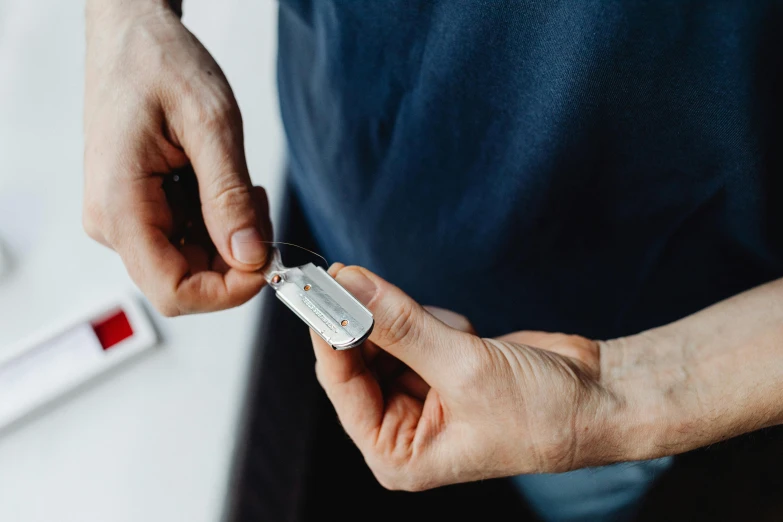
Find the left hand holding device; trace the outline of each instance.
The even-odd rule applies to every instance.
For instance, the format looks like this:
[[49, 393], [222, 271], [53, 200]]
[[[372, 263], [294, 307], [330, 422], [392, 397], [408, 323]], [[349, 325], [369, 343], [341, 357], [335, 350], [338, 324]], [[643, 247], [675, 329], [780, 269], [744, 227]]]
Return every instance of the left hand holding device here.
[[421, 490], [441, 485], [523, 473], [563, 471], [613, 460], [614, 446], [604, 438], [609, 419], [624, 405], [602, 380], [600, 364], [601, 343], [581, 337], [540, 332], [518, 332], [496, 339], [483, 339], [473, 334], [468, 320], [456, 313], [435, 309], [430, 312], [394, 286], [363, 268], [334, 265], [329, 272], [375, 315], [375, 327], [367, 342], [357, 350], [335, 351], [317, 335], [311, 335], [317, 359], [317, 376], [334, 406], [345, 430], [357, 445], [380, 483], [390, 489]]

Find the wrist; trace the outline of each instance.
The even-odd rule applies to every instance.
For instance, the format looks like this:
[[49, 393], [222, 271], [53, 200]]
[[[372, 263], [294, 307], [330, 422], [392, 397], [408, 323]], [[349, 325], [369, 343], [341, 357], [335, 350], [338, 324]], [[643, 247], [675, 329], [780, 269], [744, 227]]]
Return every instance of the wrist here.
[[666, 367], [661, 367], [660, 360], [673, 361], [673, 354], [678, 350], [672, 344], [673, 340], [656, 331], [648, 331], [640, 334], [601, 342], [601, 389], [609, 397], [603, 410], [602, 425], [603, 446], [607, 449], [604, 463], [645, 460], [670, 455], [678, 452], [670, 433], [681, 429], [676, 425], [681, 417], [676, 399], [670, 392], [675, 388], [673, 380], [677, 379], [677, 373]]

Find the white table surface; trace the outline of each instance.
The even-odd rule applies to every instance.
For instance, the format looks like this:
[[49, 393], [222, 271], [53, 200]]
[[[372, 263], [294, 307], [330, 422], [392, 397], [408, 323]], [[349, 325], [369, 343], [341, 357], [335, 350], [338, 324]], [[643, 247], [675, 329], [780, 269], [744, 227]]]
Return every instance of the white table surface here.
[[[224, 515], [244, 397], [246, 393], [260, 301], [227, 312], [167, 320], [153, 317], [163, 339], [160, 348], [137, 359], [50, 409], [0, 435], [0, 520], [9, 522], [54, 521], [136, 522], [217, 521]], [[0, 239], [6, 243], [14, 261], [13, 271], [0, 282], [0, 349], [76, 309], [134, 287], [117, 256], [86, 238], [81, 227], [83, 37], [83, 3], [72, 0], [0, 0]], [[185, 22], [217, 59], [231, 82], [244, 115], [248, 161], [255, 182], [268, 187], [274, 212], [281, 201], [283, 136], [279, 121], [275, 86], [276, 3], [268, 0], [185, 0]]]

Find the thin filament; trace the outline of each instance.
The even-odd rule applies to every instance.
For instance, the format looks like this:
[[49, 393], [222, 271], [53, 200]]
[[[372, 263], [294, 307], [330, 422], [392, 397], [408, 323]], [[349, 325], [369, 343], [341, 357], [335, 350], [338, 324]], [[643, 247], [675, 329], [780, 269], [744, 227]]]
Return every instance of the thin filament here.
[[267, 244], [276, 245], [280, 244], [295, 247], [310, 253], [318, 257], [323, 260], [327, 268], [330, 266], [327, 260], [324, 256], [306, 248], [296, 244], [286, 242], [278, 241], [265, 241], [259, 240], [253, 242], [258, 242]]

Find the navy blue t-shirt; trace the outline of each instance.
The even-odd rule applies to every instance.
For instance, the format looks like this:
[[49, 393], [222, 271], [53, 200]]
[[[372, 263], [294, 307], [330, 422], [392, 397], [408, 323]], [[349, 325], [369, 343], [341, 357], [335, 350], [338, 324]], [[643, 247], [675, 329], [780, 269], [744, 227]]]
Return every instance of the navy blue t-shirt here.
[[402, 288], [420, 302], [453, 309], [472, 319], [481, 335], [492, 336], [522, 329], [564, 331], [601, 339], [630, 334], [675, 320], [729, 296], [783, 275], [783, 148], [779, 128], [783, 121], [783, 3], [779, 1], [593, 0], [566, 1], [412, 0], [281, 0], [279, 28], [279, 83], [282, 114], [288, 139], [292, 177], [310, 224], [329, 259], [363, 265]]

